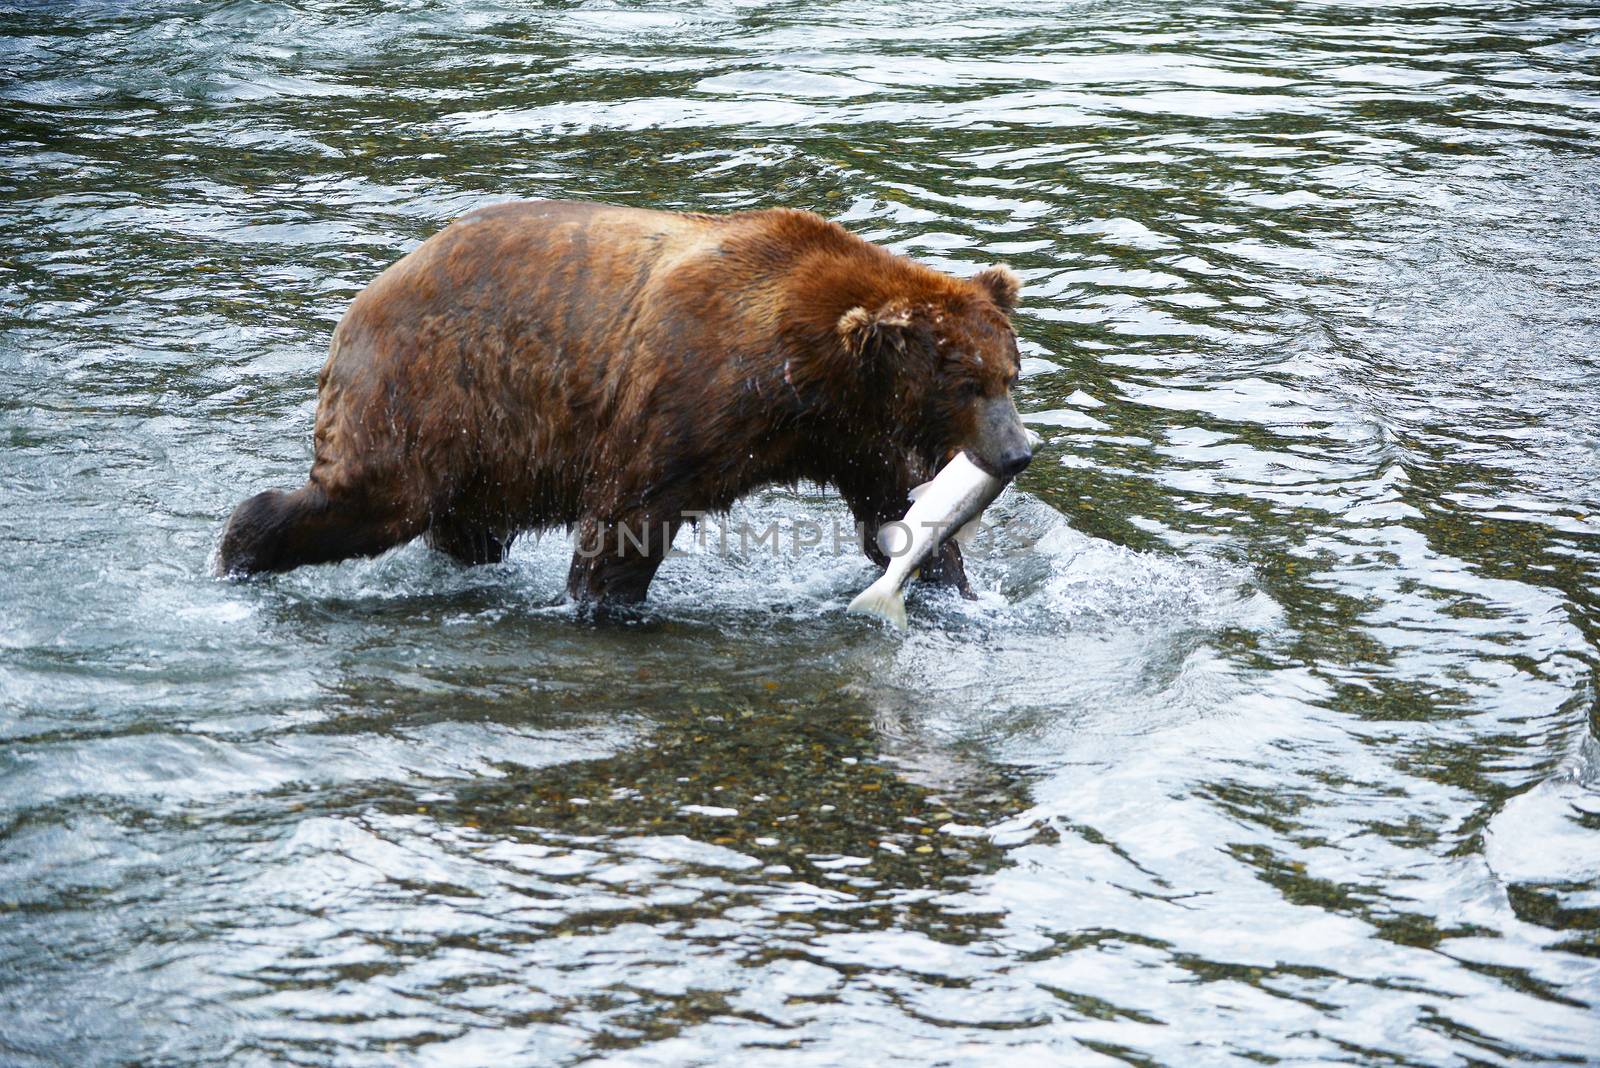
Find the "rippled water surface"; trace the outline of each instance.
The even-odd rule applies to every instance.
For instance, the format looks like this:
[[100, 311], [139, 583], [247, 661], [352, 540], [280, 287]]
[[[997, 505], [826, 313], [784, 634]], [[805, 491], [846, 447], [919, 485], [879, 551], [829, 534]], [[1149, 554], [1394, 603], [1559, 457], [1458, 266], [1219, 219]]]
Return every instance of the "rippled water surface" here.
[[[319, 2], [107, 3], [0, 6], [0, 1063], [8, 1065], [1111, 1065], [1600, 1063], [1600, 763], [1595, 690], [1600, 624], [1600, 11], [1580, 3], [575, 4]], [[377, 272], [458, 214], [505, 198], [558, 196], [710, 211], [782, 204], [819, 210], [870, 238], [959, 274], [1003, 258], [1024, 276], [1022, 409], [1048, 442], [976, 550], [977, 603], [919, 593], [906, 639], [842, 614], [871, 572], [856, 556], [692, 553], [665, 566], [641, 620], [594, 627], [562, 603], [562, 547], [528, 541], [504, 565], [461, 571], [421, 547], [252, 584], [219, 583], [206, 567], [226, 513], [248, 491], [300, 483], [309, 461], [316, 372], [342, 308]], [[767, 491], [735, 516], [784, 523], [846, 514], [828, 493]]]

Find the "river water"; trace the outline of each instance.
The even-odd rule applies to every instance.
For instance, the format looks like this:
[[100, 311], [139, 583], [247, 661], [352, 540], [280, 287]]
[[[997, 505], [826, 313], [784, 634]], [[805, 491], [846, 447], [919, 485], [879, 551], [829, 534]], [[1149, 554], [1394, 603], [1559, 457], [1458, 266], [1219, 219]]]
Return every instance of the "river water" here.
[[[1600, 1063], [1600, 603], [1600, 10], [1580, 3], [862, 3], [259, 2], [0, 4], [0, 1063], [8, 1065], [1127, 1065]], [[669, 561], [639, 619], [596, 627], [562, 604], [563, 545], [523, 542], [504, 565], [461, 571], [415, 544], [381, 558], [233, 585], [207, 572], [223, 518], [245, 494], [304, 480], [318, 368], [342, 308], [381, 269], [461, 212], [506, 198], [582, 197], [660, 208], [804, 207], [958, 274], [1003, 259], [1024, 277], [1022, 410], [1048, 441], [972, 554], [978, 601], [918, 593], [907, 638], [842, 614], [871, 572], [857, 555], [760, 546]], [[782, 528], [846, 515], [828, 493], [784, 490], [756, 495], [733, 518]]]

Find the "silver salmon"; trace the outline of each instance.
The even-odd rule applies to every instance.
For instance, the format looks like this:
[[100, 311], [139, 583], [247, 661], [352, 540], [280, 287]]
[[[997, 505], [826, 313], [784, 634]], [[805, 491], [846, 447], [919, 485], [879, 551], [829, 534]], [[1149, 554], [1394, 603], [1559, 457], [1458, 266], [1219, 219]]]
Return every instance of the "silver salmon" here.
[[[967, 457], [965, 452], [958, 452], [931, 481], [911, 491], [912, 505], [899, 524], [886, 524], [879, 534], [879, 545], [891, 559], [883, 575], [850, 603], [847, 612], [880, 616], [904, 631], [907, 626], [903, 590], [923, 564], [952, 536], [963, 542], [970, 535], [983, 511], [995, 500], [1009, 481], [990, 475]], [[904, 544], [888, 544], [892, 539]]]

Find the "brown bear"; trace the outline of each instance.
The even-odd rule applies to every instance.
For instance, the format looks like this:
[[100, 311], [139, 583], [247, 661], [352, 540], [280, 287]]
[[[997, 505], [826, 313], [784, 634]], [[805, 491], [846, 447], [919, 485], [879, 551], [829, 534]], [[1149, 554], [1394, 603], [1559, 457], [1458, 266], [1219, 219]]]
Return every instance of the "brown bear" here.
[[[241, 576], [378, 553], [416, 537], [468, 564], [500, 561], [518, 532], [565, 525], [579, 532], [567, 589], [577, 601], [640, 601], [685, 517], [721, 511], [758, 486], [806, 481], [836, 487], [865, 531], [865, 552], [882, 565], [872, 533], [907, 509], [907, 493], [958, 448], [995, 476], [1013, 477], [1031, 460], [1030, 442], [1011, 399], [1020, 359], [1010, 321], [1020, 283], [1003, 265], [960, 280], [900, 257], [808, 212], [778, 209], [720, 215], [671, 213], [578, 202], [505, 203], [467, 214], [387, 269], [356, 298], [335, 330], [321, 375], [310, 481], [295, 492], [267, 491], [234, 510], [221, 541], [218, 573]], [[967, 587], [959, 551], [952, 540], [923, 577]]]

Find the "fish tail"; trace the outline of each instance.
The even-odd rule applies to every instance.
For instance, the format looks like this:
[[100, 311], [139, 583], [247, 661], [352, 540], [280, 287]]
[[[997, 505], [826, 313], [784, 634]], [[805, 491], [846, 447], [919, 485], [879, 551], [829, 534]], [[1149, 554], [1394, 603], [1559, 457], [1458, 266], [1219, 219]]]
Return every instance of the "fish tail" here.
[[907, 618], [903, 594], [886, 574], [857, 596], [848, 606], [847, 613], [873, 615], [886, 620], [902, 631], [907, 629]]

